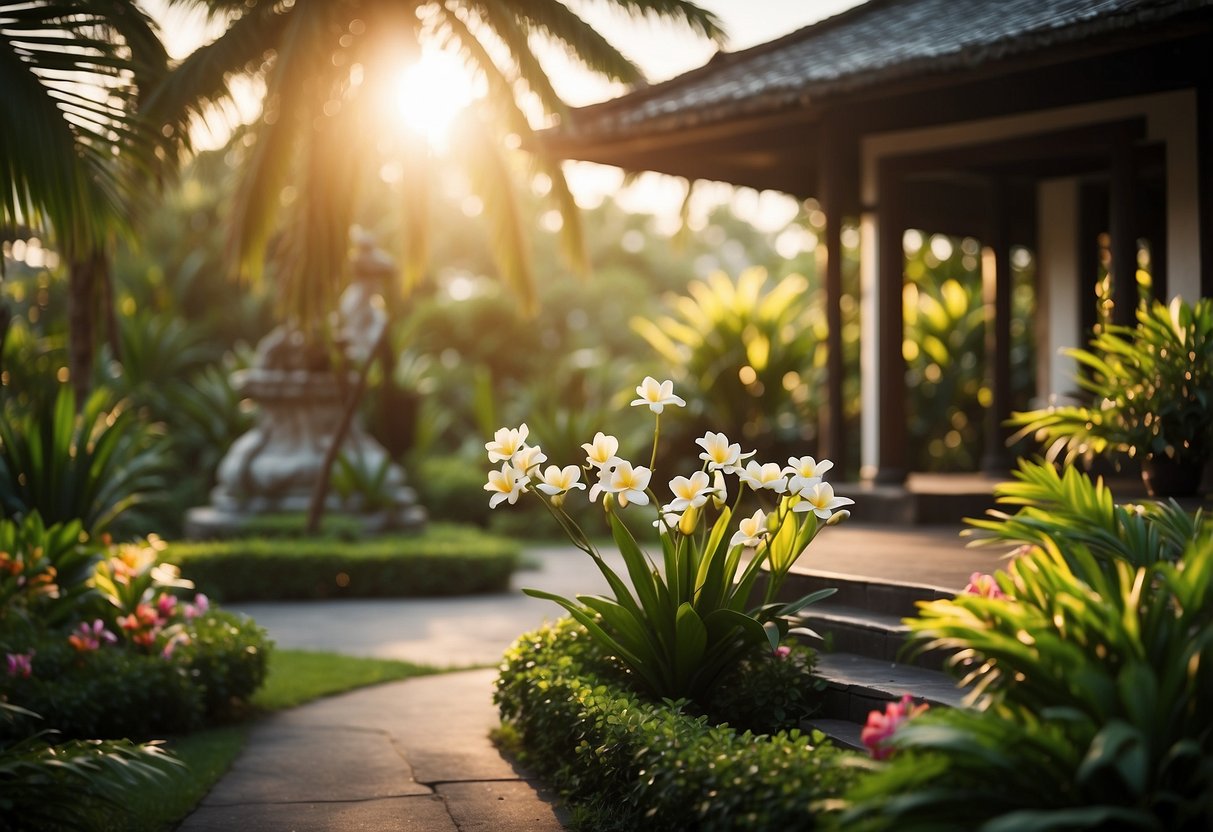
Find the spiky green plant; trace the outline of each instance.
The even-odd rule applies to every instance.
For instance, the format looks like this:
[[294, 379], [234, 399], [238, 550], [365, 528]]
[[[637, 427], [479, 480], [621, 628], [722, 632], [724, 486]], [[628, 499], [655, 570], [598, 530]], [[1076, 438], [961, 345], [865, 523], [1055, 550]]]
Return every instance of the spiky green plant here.
[[154, 499], [163, 484], [164, 453], [160, 431], [142, 422], [136, 413], [120, 405], [112, 405], [107, 391], [94, 391], [77, 414], [74, 391], [62, 385], [51, 412], [7, 402], [0, 424], [0, 510], [6, 516], [24, 516], [36, 510], [48, 524], [80, 520], [87, 531], [97, 534], [124, 520], [135, 521], [129, 513]]
[[817, 359], [817, 349], [825, 340], [824, 319], [808, 295], [809, 283], [803, 276], [791, 274], [772, 282], [764, 269], [752, 268], [733, 279], [722, 273], [689, 283], [686, 295], [671, 295], [666, 300], [673, 312], [651, 319], [638, 317], [632, 320], [633, 329], [652, 347], [688, 397], [689, 410], [699, 421], [696, 426], [719, 431], [758, 447], [760, 457], [772, 458], [804, 447], [806, 438], [816, 435], [816, 396], [811, 392], [819, 389], [822, 361]]
[[[136, 744], [129, 741], [76, 740], [53, 744], [53, 734], [43, 732], [16, 742], [0, 741], [0, 828], [15, 830], [62, 829], [94, 830], [112, 828], [115, 822], [120, 823], [132, 793], [164, 784], [179, 763], [157, 743]], [[3, 718], [37, 718], [36, 714], [0, 700]]]

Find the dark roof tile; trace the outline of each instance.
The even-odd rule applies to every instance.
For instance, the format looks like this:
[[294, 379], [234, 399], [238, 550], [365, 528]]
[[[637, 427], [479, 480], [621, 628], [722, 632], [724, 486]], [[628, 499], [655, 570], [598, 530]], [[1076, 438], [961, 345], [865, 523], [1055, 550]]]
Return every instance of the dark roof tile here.
[[571, 136], [658, 132], [725, 117], [741, 111], [777, 110], [804, 101], [903, 78], [967, 68], [1172, 18], [1195, 9], [1213, 9], [1213, 0], [874, 0], [771, 42], [735, 53], [720, 53], [706, 65], [681, 76], [616, 99], [576, 110], [570, 124], [558, 132]]

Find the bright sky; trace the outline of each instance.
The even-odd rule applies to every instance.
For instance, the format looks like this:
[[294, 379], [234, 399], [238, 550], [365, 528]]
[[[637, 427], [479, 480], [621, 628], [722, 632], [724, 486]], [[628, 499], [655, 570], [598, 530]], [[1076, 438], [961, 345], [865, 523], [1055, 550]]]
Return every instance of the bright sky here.
[[[716, 46], [668, 25], [633, 19], [605, 4], [578, 0], [564, 0], [642, 68], [650, 81], [661, 81], [704, 64], [711, 58]], [[861, 0], [698, 0], [701, 6], [717, 13], [730, 37], [726, 49], [734, 51], [773, 39], [858, 4]], [[650, 173], [622, 188], [622, 173], [616, 169], [582, 163], [568, 165], [569, 181], [580, 203], [589, 207], [612, 193], [625, 209], [655, 214], [665, 230], [673, 230], [686, 187], [678, 180]], [[760, 193], [705, 183], [697, 188], [692, 204], [692, 225], [698, 225], [713, 205], [732, 200], [735, 212], [769, 231], [784, 227], [795, 215], [798, 207], [792, 199], [772, 192]], [[179, 58], [222, 29], [207, 25], [203, 14], [165, 6], [164, 0], [149, 0], [148, 7], [160, 23], [169, 53]], [[618, 96], [622, 91], [557, 58], [547, 66], [559, 93], [572, 105], [579, 106]], [[256, 113], [255, 105], [241, 107], [246, 118]], [[251, 85], [242, 97], [255, 101]], [[218, 136], [227, 133], [220, 124], [215, 126]]]

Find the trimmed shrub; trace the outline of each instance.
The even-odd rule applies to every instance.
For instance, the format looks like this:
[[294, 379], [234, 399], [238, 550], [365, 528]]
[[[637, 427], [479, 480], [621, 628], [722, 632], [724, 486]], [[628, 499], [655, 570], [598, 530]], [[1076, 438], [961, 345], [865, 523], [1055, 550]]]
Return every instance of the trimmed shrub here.
[[575, 804], [589, 829], [699, 830], [703, 831], [813, 829], [821, 802], [838, 796], [853, 779], [853, 769], [837, 764], [852, 756], [825, 743], [823, 734], [805, 735], [795, 729], [766, 736], [711, 723], [707, 716], [692, 713], [687, 700], [658, 702], [636, 695], [629, 685], [629, 673], [603, 654], [581, 626], [567, 619], [523, 636], [507, 652], [497, 684], [496, 698], [504, 720], [518, 733], [525, 762], [554, 783]]
[[506, 591], [521, 554], [517, 543], [468, 528], [434, 524], [419, 534], [340, 541], [327, 538], [297, 539], [274, 539], [260, 538], [170, 543], [163, 554], [166, 561], [180, 566], [183, 577], [193, 581], [199, 590], [222, 601], [376, 597], [418, 597]]
[[263, 629], [251, 619], [226, 612], [213, 612], [194, 622], [190, 642], [178, 647], [192, 680], [202, 688], [204, 713], [208, 719], [223, 717], [250, 698], [265, 680], [270, 644]]

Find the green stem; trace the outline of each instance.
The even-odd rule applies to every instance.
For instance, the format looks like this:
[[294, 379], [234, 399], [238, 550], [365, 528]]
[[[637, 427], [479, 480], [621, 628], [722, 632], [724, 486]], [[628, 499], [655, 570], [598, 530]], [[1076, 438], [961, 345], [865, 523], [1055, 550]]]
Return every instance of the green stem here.
[[655, 423], [653, 445], [650, 462], [650, 471], [654, 471], [660, 431], [661, 414], [659, 413], [655, 415]]

